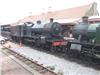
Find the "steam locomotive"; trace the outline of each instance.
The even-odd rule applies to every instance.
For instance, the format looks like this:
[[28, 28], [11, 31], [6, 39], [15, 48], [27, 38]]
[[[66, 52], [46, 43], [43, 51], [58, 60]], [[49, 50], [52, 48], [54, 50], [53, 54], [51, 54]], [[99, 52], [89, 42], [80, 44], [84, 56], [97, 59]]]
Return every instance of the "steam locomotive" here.
[[[42, 21], [38, 20], [35, 24], [31, 22], [25, 22], [24, 24], [20, 25], [13, 26], [9, 26], [9, 28], [11, 39], [17, 42], [22, 43], [31, 43], [33, 45], [47, 49], [54, 50], [63, 50], [63, 48], [64, 44], [63, 46], [64, 41], [63, 36], [61, 32], [62, 32], [61, 24], [60, 24], [57, 22], [53, 22], [53, 19], [51, 18], [49, 23], [46, 23], [44, 24], [40, 22]], [[2, 31], [5, 31], [3, 28]]]
[[89, 24], [88, 21], [88, 17], [84, 16], [86, 17], [83, 17], [83, 22], [81, 23], [79, 23], [73, 27], [72, 32], [73, 36], [75, 39], [74, 40], [69, 42], [69, 48], [68, 46], [69, 50], [76, 51], [83, 54], [95, 57], [95, 56], [100, 57], [100, 23]]

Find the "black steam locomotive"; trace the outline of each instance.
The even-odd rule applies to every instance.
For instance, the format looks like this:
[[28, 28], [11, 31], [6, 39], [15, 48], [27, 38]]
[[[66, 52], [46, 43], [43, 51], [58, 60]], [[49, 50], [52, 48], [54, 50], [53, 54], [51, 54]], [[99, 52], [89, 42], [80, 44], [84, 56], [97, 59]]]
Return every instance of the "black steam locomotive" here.
[[[42, 24], [40, 20], [35, 24], [31, 22], [25, 22], [24, 24], [20, 25], [13, 26], [9, 26], [9, 28], [11, 39], [17, 42], [22, 43], [31, 43], [33, 45], [44, 48], [52, 50], [62, 50], [64, 45], [63, 46], [64, 41], [62, 33], [61, 35], [62, 30], [61, 25], [57, 22], [53, 22], [53, 19], [51, 18], [49, 23], [43, 24], [43, 22]], [[4, 31], [3, 28], [2, 31]]]
[[70, 51], [72, 50], [73, 51], [81, 53], [85, 55], [86, 55], [94, 57], [99, 57], [100, 59], [100, 23], [89, 24], [88, 21], [88, 17], [84, 16], [86, 17], [83, 17], [83, 22], [79, 23], [73, 27], [72, 32], [74, 39], [74, 40], [69, 42], [69, 46], [68, 47]]

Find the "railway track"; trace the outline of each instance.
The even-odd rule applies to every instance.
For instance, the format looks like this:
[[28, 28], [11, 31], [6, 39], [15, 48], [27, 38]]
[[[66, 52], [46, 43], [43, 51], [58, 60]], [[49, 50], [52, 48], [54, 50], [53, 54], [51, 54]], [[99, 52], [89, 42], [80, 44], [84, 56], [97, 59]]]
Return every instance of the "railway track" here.
[[[31, 68], [35, 70], [41, 74], [44, 75], [58, 75], [58, 74], [54, 72], [46, 67], [45, 68], [42, 64], [38, 64], [38, 62], [33, 60], [33, 59], [27, 57], [23, 55], [12, 50], [4, 46], [3, 45], [4, 50], [2, 51], [8, 54], [6, 55], [11, 55], [18, 59], [22, 62], [29, 66]], [[60, 73], [59, 75], [61, 75]]]

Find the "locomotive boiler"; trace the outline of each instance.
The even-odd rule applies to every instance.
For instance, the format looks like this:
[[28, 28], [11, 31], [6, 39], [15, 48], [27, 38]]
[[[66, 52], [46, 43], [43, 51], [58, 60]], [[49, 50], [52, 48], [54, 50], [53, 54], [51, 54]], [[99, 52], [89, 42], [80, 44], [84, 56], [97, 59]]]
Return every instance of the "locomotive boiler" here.
[[88, 33], [87, 35], [88, 31], [89, 24], [85, 23], [81, 23], [73, 27], [72, 33], [74, 37], [74, 38], [78, 39], [80, 37], [82, 38], [80, 39], [81, 41], [88, 40]]
[[41, 21], [37, 21], [37, 25], [36, 23], [32, 28], [32, 29], [35, 34], [39, 34], [46, 33], [44, 34], [48, 33], [47, 34], [55, 35], [59, 35], [60, 34], [62, 30], [61, 25], [57, 22], [53, 22], [53, 19], [50, 19], [50, 23], [42, 24]]

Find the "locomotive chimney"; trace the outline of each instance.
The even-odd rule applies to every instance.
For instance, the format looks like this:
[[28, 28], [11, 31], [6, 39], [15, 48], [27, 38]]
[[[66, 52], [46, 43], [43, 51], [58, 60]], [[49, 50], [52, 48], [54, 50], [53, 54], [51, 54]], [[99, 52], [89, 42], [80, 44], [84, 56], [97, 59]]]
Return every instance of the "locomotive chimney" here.
[[84, 23], [88, 23], [88, 17], [87, 16], [83, 16], [82, 19], [83, 24]]
[[55, 20], [52, 18], [50, 18], [50, 22], [53, 22]]

